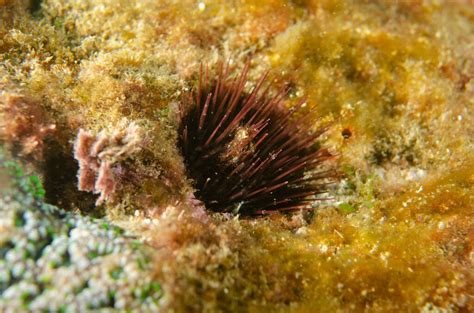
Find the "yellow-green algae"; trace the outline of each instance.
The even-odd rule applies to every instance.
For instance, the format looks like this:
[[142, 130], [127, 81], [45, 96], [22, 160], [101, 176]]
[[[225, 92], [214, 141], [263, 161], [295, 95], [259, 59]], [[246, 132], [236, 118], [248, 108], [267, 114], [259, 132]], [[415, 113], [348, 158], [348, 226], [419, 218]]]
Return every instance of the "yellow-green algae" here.
[[[243, 1], [42, 1], [39, 10], [32, 10], [28, 1], [0, 1], [0, 84], [3, 102], [6, 94], [20, 94], [32, 98], [58, 127], [49, 150], [61, 150], [60, 157], [72, 158], [72, 142], [80, 127], [95, 132], [133, 121], [146, 130], [148, 146], [128, 162], [140, 173], [147, 173], [141, 183], [124, 185], [118, 201], [106, 205], [104, 211], [115, 221], [145, 237], [156, 250], [156, 276], [163, 284], [167, 298], [166, 308], [178, 311], [288, 311], [303, 312], [326, 311], [474, 311], [474, 232], [473, 93], [474, 7], [467, 1], [342, 1], [338, 0], [304, 1], [255, 0]], [[253, 82], [268, 68], [277, 85], [290, 83], [292, 100], [308, 96], [306, 111], [333, 124], [324, 143], [340, 153], [339, 164], [346, 174], [334, 196], [336, 201], [320, 207], [310, 223], [301, 216], [240, 220], [223, 216], [212, 216], [210, 221], [192, 219], [186, 199], [190, 189], [176, 144], [176, 103], [184, 89], [192, 87], [201, 61], [213, 67], [217, 60], [232, 57], [237, 67], [250, 54], [254, 62], [249, 76]], [[93, 206], [75, 193], [75, 181], [68, 181], [59, 202], [88, 214]], [[33, 162], [45, 180], [54, 180], [40, 159]], [[4, 134], [1, 139], [7, 144], [18, 139]], [[341, 130], [350, 129], [352, 136], [344, 140]]]

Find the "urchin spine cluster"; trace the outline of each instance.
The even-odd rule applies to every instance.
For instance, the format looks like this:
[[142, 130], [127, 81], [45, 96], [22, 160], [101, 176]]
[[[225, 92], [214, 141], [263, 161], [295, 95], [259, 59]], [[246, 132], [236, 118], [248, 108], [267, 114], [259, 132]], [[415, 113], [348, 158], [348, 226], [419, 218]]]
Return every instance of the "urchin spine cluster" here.
[[250, 92], [244, 92], [250, 63], [246, 64], [239, 76], [231, 77], [230, 65], [220, 65], [215, 79], [210, 78], [208, 69], [201, 66], [198, 86], [186, 94], [183, 98], [180, 109], [179, 144], [190, 176], [194, 184], [196, 198], [204, 203], [207, 209], [218, 212], [233, 212], [245, 216], [250, 216], [312, 208], [310, 204], [326, 191], [335, 173], [330, 169], [321, 169], [321, 164], [333, 156], [325, 149], [318, 148], [316, 141], [326, 129], [311, 131], [310, 122], [304, 115], [296, 119], [294, 113], [303, 105], [303, 101], [293, 109], [286, 109], [283, 104], [287, 93], [284, 88], [270, 97], [270, 85], [264, 87], [267, 75], [263, 75]]

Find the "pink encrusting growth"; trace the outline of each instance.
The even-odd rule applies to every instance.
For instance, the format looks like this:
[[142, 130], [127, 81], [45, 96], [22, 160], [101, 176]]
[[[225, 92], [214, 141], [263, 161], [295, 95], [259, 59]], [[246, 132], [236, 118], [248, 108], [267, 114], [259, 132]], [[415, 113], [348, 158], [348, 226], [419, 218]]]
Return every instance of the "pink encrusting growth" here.
[[196, 198], [203, 202], [209, 210], [221, 212], [232, 212], [247, 216], [307, 209], [325, 192], [336, 176], [334, 169], [324, 169], [321, 165], [333, 156], [327, 149], [319, 148], [317, 141], [326, 128], [313, 131], [307, 114], [297, 118], [293, 115], [304, 104], [304, 100], [292, 109], [286, 109], [283, 104], [287, 93], [284, 88], [270, 97], [270, 86], [264, 87], [267, 75], [263, 75], [250, 92], [244, 92], [250, 63], [247, 63], [239, 76], [231, 79], [229, 66], [220, 66], [216, 80], [210, 79], [208, 69], [201, 68], [198, 86], [184, 96], [181, 106], [179, 141], [189, 174], [194, 183]]
[[16, 154], [24, 157], [28, 157], [36, 161], [44, 161], [44, 151], [45, 143], [56, 131], [56, 125], [44, 109], [40, 102], [24, 95], [14, 93], [0, 92], [0, 140]]
[[102, 204], [104, 201], [112, 199], [121, 180], [121, 176], [124, 174], [120, 162], [124, 160], [140, 150], [144, 140], [139, 127], [135, 123], [131, 123], [126, 128], [117, 130], [110, 134], [105, 131], [101, 131], [97, 136], [89, 132], [80, 129], [74, 147], [74, 153], [75, 159], [79, 162], [78, 185], [78, 190], [93, 192], [100, 195], [96, 202], [96, 206]]

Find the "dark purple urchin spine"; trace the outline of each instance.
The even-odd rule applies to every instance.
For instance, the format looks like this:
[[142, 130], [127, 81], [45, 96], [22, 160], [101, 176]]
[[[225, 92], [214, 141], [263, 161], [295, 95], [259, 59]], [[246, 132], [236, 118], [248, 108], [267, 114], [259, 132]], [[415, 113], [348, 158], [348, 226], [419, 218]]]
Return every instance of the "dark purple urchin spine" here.
[[194, 183], [195, 197], [204, 203], [207, 209], [218, 212], [233, 212], [245, 216], [249, 216], [311, 208], [311, 202], [318, 200], [318, 196], [325, 193], [334, 176], [334, 170], [320, 170], [320, 165], [333, 156], [325, 149], [318, 148], [316, 140], [325, 130], [310, 131], [310, 123], [304, 117], [296, 119], [292, 117], [295, 111], [284, 108], [283, 104], [286, 94], [284, 90], [271, 97], [269, 95], [269, 87], [262, 89], [266, 76], [262, 77], [248, 94], [244, 90], [249, 66], [248, 62], [239, 76], [233, 79], [229, 78], [229, 66], [220, 66], [216, 80], [209, 79], [208, 71], [201, 68], [198, 87], [186, 94], [181, 105], [181, 117], [179, 131], [179, 144], [187, 166], [188, 172]]

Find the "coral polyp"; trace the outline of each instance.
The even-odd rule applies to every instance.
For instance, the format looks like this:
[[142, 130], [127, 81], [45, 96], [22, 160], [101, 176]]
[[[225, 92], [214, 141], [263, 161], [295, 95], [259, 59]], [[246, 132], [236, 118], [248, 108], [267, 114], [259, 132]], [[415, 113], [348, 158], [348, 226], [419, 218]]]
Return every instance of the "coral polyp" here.
[[285, 87], [270, 97], [271, 84], [265, 84], [267, 75], [263, 75], [248, 93], [245, 89], [249, 65], [248, 61], [239, 75], [232, 75], [229, 65], [220, 65], [216, 77], [210, 79], [209, 70], [201, 67], [198, 86], [185, 94], [180, 106], [179, 145], [195, 189], [195, 197], [204, 203], [207, 209], [217, 212], [230, 212], [245, 216], [253, 216], [279, 212], [288, 212], [303, 209], [311, 209], [314, 202], [319, 199], [333, 181], [335, 174], [333, 170], [325, 167], [323, 163], [334, 156], [328, 150], [319, 147], [317, 140], [326, 129], [322, 128], [313, 131], [309, 115], [295, 114], [305, 101], [302, 101], [292, 109], [288, 109], [283, 105], [287, 94]]

